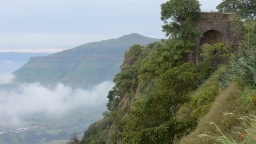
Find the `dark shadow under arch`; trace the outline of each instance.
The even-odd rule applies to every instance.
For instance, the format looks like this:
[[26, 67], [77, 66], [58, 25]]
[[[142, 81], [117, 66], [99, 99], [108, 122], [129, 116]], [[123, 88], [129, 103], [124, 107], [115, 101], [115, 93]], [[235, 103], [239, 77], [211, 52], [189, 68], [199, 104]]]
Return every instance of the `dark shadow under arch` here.
[[[214, 44], [219, 43], [224, 43], [225, 41], [225, 40], [221, 32], [214, 30], [208, 30], [210, 31], [206, 31], [203, 35], [203, 36], [200, 40], [200, 60], [201, 62], [206, 58], [212, 56], [214, 56], [217, 52], [218, 51], [214, 50], [208, 53], [206, 53], [204, 53], [208, 51], [207, 49], [213, 46]], [[221, 63], [221, 59], [213, 59], [215, 60], [210, 60], [211, 66], [217, 66], [217, 64]], [[206, 54], [206, 56], [204, 57], [203, 58], [202, 54], [204, 55]]]
[[210, 30], [204, 33], [202, 38], [200, 40], [200, 46], [207, 43], [212, 45], [216, 43], [224, 43], [224, 39], [223, 35], [219, 32], [215, 30]]

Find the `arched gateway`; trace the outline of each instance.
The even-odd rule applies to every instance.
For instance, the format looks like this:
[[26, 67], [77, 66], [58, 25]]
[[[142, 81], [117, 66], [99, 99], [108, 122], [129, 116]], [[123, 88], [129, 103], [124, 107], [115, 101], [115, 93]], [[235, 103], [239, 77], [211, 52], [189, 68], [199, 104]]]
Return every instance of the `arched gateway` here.
[[238, 41], [234, 31], [236, 25], [232, 23], [232, 22], [235, 16], [235, 14], [225, 14], [218, 12], [214, 12], [206, 13], [208, 12], [203, 12], [202, 14], [202, 18], [196, 22], [196, 24], [195, 28], [200, 31], [202, 32], [203, 36], [202, 38], [197, 38], [196, 41], [197, 48], [194, 48], [192, 53], [188, 55], [188, 61], [198, 64], [201, 60], [199, 47], [202, 45], [207, 43], [212, 45], [216, 43], [223, 42], [227, 42], [227, 41], [231, 43], [233, 49], [236, 49]]

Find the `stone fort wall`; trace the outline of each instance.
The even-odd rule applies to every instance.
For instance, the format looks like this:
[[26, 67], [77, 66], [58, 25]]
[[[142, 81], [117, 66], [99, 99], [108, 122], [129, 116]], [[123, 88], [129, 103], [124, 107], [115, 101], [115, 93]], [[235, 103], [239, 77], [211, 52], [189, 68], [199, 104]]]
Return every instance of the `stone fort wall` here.
[[196, 43], [197, 47], [193, 49], [193, 53], [189, 55], [188, 56], [188, 61], [198, 64], [201, 60], [200, 51], [199, 47], [204, 44], [206, 43], [213, 44], [220, 42], [227, 42], [227, 41], [231, 43], [233, 49], [236, 49], [238, 42], [238, 40], [235, 34], [236, 34], [235, 29], [235, 24], [232, 23], [236, 15], [234, 14], [224, 14], [220, 12], [203, 12], [202, 14], [202, 18], [196, 22], [196, 24], [195, 29], [196, 29], [202, 32], [203, 36], [202, 38], [196, 38]]

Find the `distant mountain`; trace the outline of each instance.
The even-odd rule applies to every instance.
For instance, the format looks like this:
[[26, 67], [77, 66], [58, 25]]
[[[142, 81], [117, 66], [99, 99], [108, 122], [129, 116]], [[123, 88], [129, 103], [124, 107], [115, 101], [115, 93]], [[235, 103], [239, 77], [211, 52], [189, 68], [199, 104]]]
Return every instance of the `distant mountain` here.
[[51, 54], [49, 53], [33, 53], [15, 52], [0, 52], [0, 75], [4, 74], [11, 73], [16, 70], [23, 66], [23, 65], [29, 61], [30, 57], [41, 56], [45, 56]]
[[28, 83], [39, 82], [45, 85], [53, 84], [62, 83], [69, 85], [73, 87], [85, 87], [92, 86], [103, 81], [109, 80], [113, 79], [114, 75], [120, 71], [120, 66], [123, 60], [125, 51], [129, 49], [133, 44], [137, 44], [144, 45], [155, 42], [160, 40], [146, 37], [138, 34], [133, 33], [133, 34], [123, 36], [119, 38], [115, 39], [106, 40], [98, 42], [94, 42], [86, 44], [67, 50], [47, 56], [35, 57], [30, 58], [29, 62], [22, 67], [16, 71], [14, 73], [18, 82], [24, 82]]

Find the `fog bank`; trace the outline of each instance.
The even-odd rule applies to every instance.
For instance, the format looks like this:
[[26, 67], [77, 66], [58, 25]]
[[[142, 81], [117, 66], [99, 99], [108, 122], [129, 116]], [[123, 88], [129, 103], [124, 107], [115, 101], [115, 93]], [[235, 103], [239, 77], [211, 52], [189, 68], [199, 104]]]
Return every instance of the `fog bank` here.
[[15, 78], [15, 75], [11, 74], [4, 74], [6, 75], [1, 75], [0, 78], [0, 85], [3, 84], [11, 84]]
[[[63, 114], [67, 111], [80, 107], [86, 107], [92, 110], [99, 108], [105, 107], [107, 102], [107, 97], [108, 92], [113, 86], [113, 82], [103, 82], [90, 89], [84, 90], [86, 89], [73, 89], [70, 87], [62, 84], [58, 84], [55, 88], [51, 89], [45, 87], [38, 83], [25, 84], [21, 84], [16, 88], [12, 90], [0, 90], [0, 125], [6, 122], [11, 122], [14, 124], [20, 123], [20, 117], [26, 115], [37, 113], [43, 113], [53, 115], [51, 114], [58, 115]], [[4, 77], [4, 76], [0, 77], [0, 84], [10, 83], [14, 80], [13, 75], [9, 75]]]

